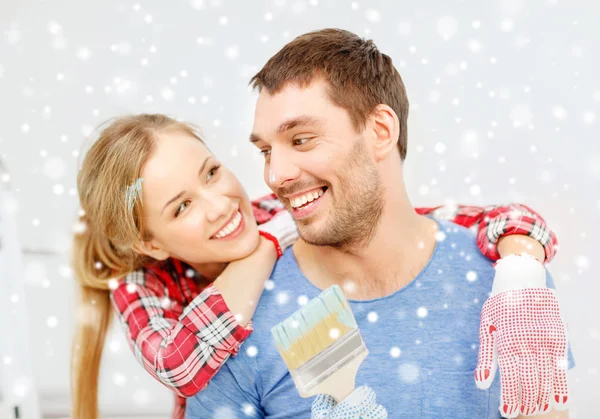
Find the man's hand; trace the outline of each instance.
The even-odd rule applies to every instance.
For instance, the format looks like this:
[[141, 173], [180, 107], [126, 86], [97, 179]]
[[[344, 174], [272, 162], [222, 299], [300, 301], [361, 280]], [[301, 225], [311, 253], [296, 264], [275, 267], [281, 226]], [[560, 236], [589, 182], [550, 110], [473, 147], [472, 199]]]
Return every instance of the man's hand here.
[[539, 261], [528, 255], [510, 255], [497, 262], [492, 295], [485, 303], [481, 314], [479, 359], [475, 374], [476, 385], [483, 390], [490, 387], [499, 366], [501, 379], [501, 401], [500, 410], [504, 417], [515, 418], [520, 414], [529, 415], [549, 412], [553, 406], [556, 411], [567, 409], [568, 393], [566, 377], [567, 361], [567, 347], [566, 328], [554, 290], [545, 287], [545, 270]]
[[376, 396], [373, 390], [366, 386], [362, 386], [357, 388], [343, 400], [338, 404], [332, 396], [321, 394], [316, 397], [311, 409], [311, 419], [388, 419], [387, 410], [383, 406], [376, 404]]

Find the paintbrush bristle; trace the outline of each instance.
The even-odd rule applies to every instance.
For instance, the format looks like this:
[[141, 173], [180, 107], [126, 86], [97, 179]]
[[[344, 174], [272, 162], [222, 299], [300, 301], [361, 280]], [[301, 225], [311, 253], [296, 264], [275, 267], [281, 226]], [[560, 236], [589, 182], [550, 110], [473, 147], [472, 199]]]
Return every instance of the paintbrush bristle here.
[[323, 291], [323, 292], [282, 322], [273, 327], [271, 331], [278, 349], [287, 366], [291, 370], [297, 369], [342, 338], [358, 328], [350, 307], [339, 286], [335, 285]]

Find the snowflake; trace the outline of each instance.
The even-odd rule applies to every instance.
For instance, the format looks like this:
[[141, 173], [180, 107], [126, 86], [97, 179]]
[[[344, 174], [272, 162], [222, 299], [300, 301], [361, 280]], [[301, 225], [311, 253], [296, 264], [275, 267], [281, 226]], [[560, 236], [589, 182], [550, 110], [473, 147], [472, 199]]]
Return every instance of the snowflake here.
[[55, 317], [53, 316], [49, 316], [51, 317], [48, 317], [46, 322], [49, 328], [55, 328], [58, 324], [58, 319]]
[[300, 295], [297, 300], [298, 305], [303, 306], [307, 304], [308, 302], [308, 297], [304, 295]]
[[427, 317], [428, 313], [428, 311], [426, 307], [419, 307], [417, 310], [417, 315], [419, 318], [423, 318]]
[[31, 380], [25, 377], [18, 377], [14, 382], [12, 390], [14, 395], [18, 398], [23, 399], [26, 397], [31, 388]]
[[111, 352], [115, 353], [119, 351], [120, 349], [121, 343], [117, 340], [114, 339], [110, 341], [109, 346]]
[[118, 386], [122, 387], [126, 384], [127, 380], [126, 376], [123, 374], [119, 372], [115, 372], [112, 377], [114, 384]]
[[246, 351], [247, 355], [251, 357], [255, 357], [258, 353], [258, 348], [257, 350], [256, 346], [249, 346], [247, 350]]
[[444, 16], [438, 20], [437, 25], [437, 30], [439, 35], [446, 41], [452, 38], [457, 32], [458, 28], [458, 24], [455, 18], [451, 16]]
[[365, 12], [365, 17], [368, 21], [372, 23], [376, 23], [380, 21], [381, 17], [381, 15], [379, 11], [375, 9], [367, 9]]
[[61, 178], [65, 175], [66, 171], [66, 166], [63, 160], [59, 157], [53, 157], [46, 160], [43, 165], [42, 171], [49, 179], [54, 180]]
[[161, 95], [164, 100], [168, 101], [172, 101], [174, 97], [174, 92], [172, 89], [168, 88], [163, 88], [161, 91]]
[[117, 44], [112, 44], [110, 48], [112, 52], [114, 52], [122, 56], [126, 56], [130, 54], [132, 47], [130, 43], [126, 41], [122, 41]]
[[273, 281], [269, 279], [265, 283], [265, 288], [268, 292], [269, 291], [274, 289], [275, 285], [274, 281]]
[[594, 123], [596, 119], [596, 116], [594, 112], [589, 110], [585, 112], [584, 113], [582, 117], [583, 122], [587, 125], [590, 125]]
[[397, 358], [401, 355], [401, 351], [400, 348], [396, 347], [392, 347], [390, 350], [390, 356], [394, 357], [392, 358]]
[[284, 292], [281, 292], [277, 294], [277, 300], [278, 304], [282, 305], [287, 303], [289, 299], [289, 298], [288, 294]]
[[198, 10], [202, 10], [204, 7], [204, 0], [191, 0], [190, 3], [190, 4], [194, 9]]
[[582, 255], [576, 257], [575, 262], [576, 266], [581, 269], [584, 269], [589, 267], [589, 262], [588, 258]]
[[477, 273], [473, 271], [468, 271], [466, 275], [466, 277], [467, 281], [472, 282], [476, 281], [477, 279]]
[[144, 406], [149, 404], [152, 398], [151, 399], [150, 393], [146, 390], [141, 389], [143, 390], [137, 390], [132, 394], [132, 398], [134, 403], [139, 406]]
[[329, 332], [329, 337], [333, 339], [335, 339], [339, 338], [340, 334], [340, 330], [336, 328], [331, 328]]
[[533, 116], [532, 112], [528, 105], [520, 104], [513, 108], [510, 112], [510, 117], [513, 122], [514, 127], [526, 126], [530, 124]]
[[566, 118], [567, 114], [567, 112], [565, 108], [561, 106], [554, 106], [552, 110], [552, 113], [555, 118], [559, 120], [563, 120]]
[[214, 415], [211, 419], [233, 419], [237, 417], [234, 410], [231, 407], [227, 406], [221, 406], [215, 410]]
[[373, 311], [368, 313], [367, 318], [369, 322], [373, 323], [377, 322], [378, 318], [378, 314], [375, 312]]
[[420, 373], [420, 369], [418, 365], [411, 363], [400, 364], [398, 371], [401, 380], [406, 383], [413, 383], [419, 379]]

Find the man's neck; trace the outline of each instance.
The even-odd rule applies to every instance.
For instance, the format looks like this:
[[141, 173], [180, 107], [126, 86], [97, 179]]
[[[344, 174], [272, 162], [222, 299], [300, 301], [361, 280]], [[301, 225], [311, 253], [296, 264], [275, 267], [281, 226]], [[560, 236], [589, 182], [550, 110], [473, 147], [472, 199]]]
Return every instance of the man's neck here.
[[410, 204], [392, 214], [383, 214], [375, 235], [368, 244], [359, 248], [341, 250], [336, 248], [310, 245], [299, 239], [293, 247], [294, 254], [303, 273], [315, 285], [322, 290], [336, 283], [343, 288], [348, 298], [359, 300], [379, 298], [392, 294], [405, 286], [414, 279], [425, 266], [431, 257], [436, 243], [435, 234], [437, 230], [437, 222], [417, 214]]

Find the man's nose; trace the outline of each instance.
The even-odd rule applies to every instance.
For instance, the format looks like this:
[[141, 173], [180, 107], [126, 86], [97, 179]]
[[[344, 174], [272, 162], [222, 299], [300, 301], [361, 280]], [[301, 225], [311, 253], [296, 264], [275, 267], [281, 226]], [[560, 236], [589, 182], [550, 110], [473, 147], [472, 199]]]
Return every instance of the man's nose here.
[[270, 159], [268, 163], [265, 167], [265, 180], [268, 186], [273, 190], [286, 186], [290, 182], [295, 181], [299, 176], [300, 170], [293, 158], [286, 153], [273, 148], [270, 155]]

